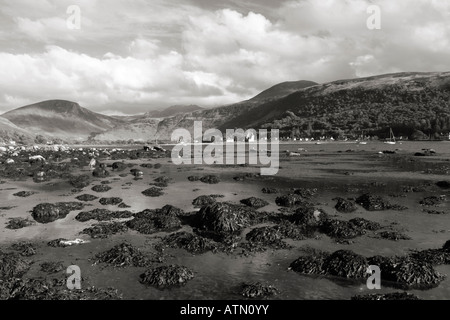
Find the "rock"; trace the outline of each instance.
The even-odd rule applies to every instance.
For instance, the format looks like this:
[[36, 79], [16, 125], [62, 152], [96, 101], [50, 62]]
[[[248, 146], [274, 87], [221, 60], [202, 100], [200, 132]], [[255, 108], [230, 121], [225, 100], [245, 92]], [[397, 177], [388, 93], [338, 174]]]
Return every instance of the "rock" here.
[[103, 300], [120, 299], [121, 297], [116, 289], [109, 288], [107, 289], [99, 289], [95, 287], [84, 286], [79, 290], [69, 290], [67, 287], [66, 279], [55, 279], [48, 278], [44, 279], [40, 278], [32, 278], [22, 279], [12, 278], [5, 281], [0, 281], [0, 298], [7, 300]]
[[103, 178], [107, 177], [109, 176], [109, 172], [103, 168], [97, 168], [93, 170], [92, 174], [94, 177]]
[[153, 168], [153, 164], [142, 164], [139, 166], [146, 168]]
[[120, 208], [128, 208], [132, 207], [128, 205], [122, 202], [123, 203], [121, 203], [117, 206]]
[[162, 239], [163, 243], [173, 248], [181, 248], [186, 250], [191, 253], [196, 254], [200, 254], [212, 250], [216, 249], [218, 247], [211, 240], [186, 232], [177, 232], [167, 236]]
[[439, 181], [435, 184], [439, 187], [445, 189], [449, 189], [450, 187], [450, 181]]
[[251, 213], [249, 210], [244, 207], [228, 203], [216, 203], [201, 208], [197, 215], [199, 220], [200, 228], [206, 230], [214, 232], [220, 235], [227, 235], [241, 230], [241, 229], [250, 225]]
[[434, 270], [431, 264], [423, 261], [419, 261], [410, 257], [398, 257], [388, 258], [376, 256], [369, 259], [369, 262], [374, 265], [378, 265], [382, 271], [381, 276], [382, 282], [386, 281], [394, 283], [395, 285], [408, 290], [413, 289], [426, 290], [438, 286], [441, 281], [444, 280], [445, 276]]
[[126, 222], [126, 224], [129, 228], [137, 231], [143, 234], [150, 234], [161, 231], [174, 231], [181, 228], [181, 222], [178, 217], [179, 212], [171, 207], [164, 207], [159, 210], [150, 210], [148, 209], [134, 214], [135, 218]]
[[0, 251], [0, 279], [6, 280], [12, 278], [21, 278], [28, 270], [30, 266], [30, 262], [22, 259], [19, 254], [15, 253], [5, 253]]
[[106, 192], [112, 189], [110, 186], [106, 185], [96, 185], [91, 188], [91, 190], [92, 190], [96, 192]]
[[220, 182], [220, 178], [218, 176], [212, 175], [206, 175], [208, 176], [204, 176], [201, 178], [200, 179], [201, 182], [209, 184], [218, 184]]
[[379, 196], [377, 196], [371, 195], [366, 193], [357, 198], [356, 201], [359, 204], [369, 211], [376, 211], [387, 210], [392, 208], [392, 205], [388, 202], [384, 200]]
[[366, 258], [353, 252], [349, 250], [338, 250], [326, 258], [324, 262], [322, 267], [324, 271], [328, 274], [341, 277], [348, 278], [367, 278], [367, 274], [366, 272], [369, 264]]
[[35, 222], [30, 220], [26, 218], [16, 217], [18, 218], [9, 218], [6, 228], [16, 230], [14, 229], [19, 229], [30, 226], [35, 224]]
[[90, 235], [93, 239], [100, 238], [106, 238], [112, 235], [119, 233], [126, 232], [128, 229], [124, 223], [120, 222], [113, 222], [109, 223], [101, 223], [95, 224], [88, 228], [82, 230], [81, 233]]
[[93, 209], [93, 210], [86, 212], [84, 211], [79, 213], [75, 218], [77, 221], [84, 222], [91, 220], [91, 219], [99, 221], [105, 221], [115, 219], [119, 219], [128, 218], [132, 217], [132, 213], [128, 211], [113, 211], [115, 212], [105, 209]]
[[319, 224], [327, 219], [327, 214], [321, 210], [315, 209], [313, 205], [307, 202], [303, 202], [301, 207], [297, 208], [293, 215], [290, 218], [291, 221], [297, 224], [301, 225], [305, 227], [315, 227], [319, 225]]
[[309, 199], [315, 195], [316, 195], [318, 191], [317, 188], [311, 188], [313, 189], [307, 188], [295, 188], [294, 193], [295, 194], [299, 195], [304, 198]]
[[138, 177], [142, 177], [144, 173], [142, 173], [144, 172], [138, 169], [131, 169], [130, 171], [133, 176]]
[[372, 294], [360, 295], [353, 296], [352, 295], [351, 300], [421, 300], [415, 295], [410, 293], [404, 292], [392, 292], [394, 293], [380, 294], [376, 293]]
[[346, 213], [350, 213], [353, 212], [357, 210], [357, 208], [354, 202], [341, 198], [336, 198], [332, 200], [337, 200], [337, 205], [336, 203], [335, 207], [338, 212]]
[[40, 265], [41, 269], [41, 271], [50, 274], [60, 272], [64, 270], [65, 269], [63, 263], [64, 262], [45, 262]]
[[435, 206], [445, 201], [446, 200], [446, 196], [445, 195], [441, 195], [439, 196], [432, 196], [426, 197], [422, 200], [419, 203], [424, 206]]
[[267, 227], [261, 227], [252, 229], [246, 236], [246, 240], [249, 242], [242, 247], [252, 250], [263, 251], [267, 249], [267, 247], [274, 248], [274, 249], [289, 248], [290, 246], [280, 239], [282, 239], [282, 235], [278, 228], [266, 226]]
[[38, 192], [30, 191], [22, 191], [15, 193], [12, 195], [19, 197], [27, 197], [37, 193]]
[[395, 241], [404, 240], [410, 240], [412, 239], [408, 236], [403, 234], [396, 231], [384, 231], [376, 233], [376, 236], [379, 238], [391, 240]]
[[111, 249], [96, 255], [94, 264], [101, 263], [106, 263], [115, 267], [145, 267], [150, 266], [151, 262], [139, 249], [134, 247], [130, 244], [124, 242], [115, 246]]
[[364, 229], [359, 227], [348, 221], [329, 219], [322, 223], [320, 227], [320, 231], [326, 234], [330, 237], [336, 239], [351, 239], [362, 235], [366, 232]]
[[84, 204], [79, 202], [60, 202], [58, 203], [43, 203], [39, 204], [32, 209], [32, 216], [34, 220], [40, 223], [48, 223], [60, 219], [65, 218], [67, 214], [71, 211], [77, 210], [81, 210], [84, 206]]
[[194, 277], [194, 273], [189, 269], [187, 267], [174, 265], [167, 266], [162, 266], [149, 269], [139, 277], [141, 278], [140, 282], [144, 284], [154, 286], [160, 288], [164, 288], [173, 286], [178, 285], [182, 285]]
[[247, 298], [256, 298], [267, 297], [275, 295], [279, 293], [279, 290], [274, 287], [275, 286], [269, 285], [264, 285], [259, 282], [255, 282], [257, 283], [253, 283], [247, 284], [248, 283], [243, 283], [241, 287], [241, 295]]
[[326, 273], [323, 267], [325, 260], [330, 254], [319, 252], [318, 254], [305, 256], [301, 256], [290, 264], [290, 269], [296, 272], [304, 274], [324, 274]]
[[212, 204], [216, 202], [216, 198], [207, 195], [203, 195], [194, 199], [192, 203], [195, 207], [201, 207], [203, 206]]
[[154, 197], [158, 197], [164, 194], [164, 193], [161, 188], [157, 187], [150, 187], [150, 188], [143, 191], [142, 192], [145, 196]]
[[156, 163], [153, 167], [155, 169], [159, 169], [163, 166], [159, 163]]
[[88, 242], [88, 241], [80, 239], [70, 240], [68, 240], [64, 238], [57, 238], [59, 239], [55, 239], [48, 242], [47, 245], [53, 247], [66, 247], [74, 245], [83, 244]]
[[120, 204], [123, 200], [121, 198], [115, 197], [111, 197], [109, 198], [102, 198], [98, 201], [103, 205], [116, 205]]
[[81, 189], [87, 186], [91, 183], [91, 179], [90, 176], [86, 175], [82, 175], [74, 177], [74, 176], [71, 177], [69, 182], [72, 186], [76, 188]]
[[293, 194], [288, 194], [290, 195], [284, 195], [276, 198], [275, 201], [278, 206], [289, 207], [290, 207], [301, 204], [305, 201], [304, 200], [301, 196]]
[[257, 209], [261, 208], [268, 205], [269, 203], [266, 201], [262, 199], [254, 197], [249, 197], [251, 198], [242, 199], [240, 202], [250, 207]]
[[277, 189], [273, 188], [263, 188], [262, 191], [263, 193], [268, 194], [276, 194], [280, 192]]
[[116, 171], [122, 171], [126, 169], [127, 167], [127, 166], [125, 163], [121, 162], [114, 162], [112, 165], [112, 169]]
[[18, 251], [20, 255], [25, 256], [31, 256], [36, 254], [36, 248], [32, 243], [28, 242], [18, 242], [11, 245], [11, 249], [15, 251]]
[[97, 199], [99, 198], [93, 195], [87, 194], [82, 194], [84, 195], [80, 195], [75, 198], [78, 200], [88, 202], [88, 201], [92, 201]]

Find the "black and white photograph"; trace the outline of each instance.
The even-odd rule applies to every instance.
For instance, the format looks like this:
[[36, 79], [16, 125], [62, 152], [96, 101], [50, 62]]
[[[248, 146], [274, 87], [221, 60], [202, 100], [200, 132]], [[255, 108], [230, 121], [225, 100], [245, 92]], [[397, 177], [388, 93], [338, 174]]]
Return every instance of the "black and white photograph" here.
[[450, 300], [450, 0], [437, 0], [0, 0], [0, 300], [145, 300], [155, 311], [162, 300], [177, 303], [164, 305], [168, 317], [191, 318], [276, 317], [279, 306], [301, 308], [300, 301], [425, 300]]

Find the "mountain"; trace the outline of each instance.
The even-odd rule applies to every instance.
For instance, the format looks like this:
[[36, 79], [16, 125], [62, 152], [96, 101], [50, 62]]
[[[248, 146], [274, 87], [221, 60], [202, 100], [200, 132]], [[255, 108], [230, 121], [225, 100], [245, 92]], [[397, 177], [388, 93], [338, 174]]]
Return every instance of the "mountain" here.
[[32, 143], [34, 140], [34, 135], [28, 131], [21, 128], [17, 126], [11, 122], [7, 119], [0, 116], [0, 143], [8, 143], [12, 141], [24, 143]]
[[199, 110], [202, 110], [203, 108], [196, 105], [174, 105], [162, 110], [158, 110], [152, 111], [145, 113], [145, 117], [156, 118], [161, 118], [170, 117], [178, 114], [191, 112]]
[[[196, 111], [178, 115], [166, 118], [158, 123], [157, 134], [158, 139], [165, 140], [170, 140], [172, 132], [177, 128], [183, 128], [193, 132], [194, 121], [202, 121], [203, 130], [210, 128], [227, 129], [234, 129], [236, 126], [224, 127], [224, 124], [233, 122], [233, 119], [239, 118], [240, 115], [249, 113], [263, 104], [275, 101], [295, 92], [318, 84], [311, 81], [296, 81], [294, 82], [285, 82], [274, 86], [262, 92], [251, 99], [233, 104], [211, 109]], [[192, 137], [196, 139], [201, 137]]]
[[83, 140], [93, 133], [101, 132], [110, 129], [123, 123], [123, 121], [108, 116], [93, 112], [80, 106], [80, 105], [74, 102], [62, 100], [48, 100], [18, 108], [3, 114], [2, 117], [5, 118], [15, 125], [30, 132], [48, 136], [74, 140]]
[[275, 128], [280, 130], [281, 135], [312, 136], [318, 137], [324, 135], [337, 137], [340, 135], [358, 137], [364, 129], [364, 134], [382, 138], [389, 137], [389, 126], [393, 129], [396, 136], [405, 136], [412, 137], [414, 132], [421, 131], [436, 138], [445, 137], [450, 130], [450, 72], [420, 73], [409, 72], [382, 75], [363, 78], [336, 81], [303, 89], [283, 98], [261, 105], [250, 113], [244, 113], [224, 125], [264, 128]]

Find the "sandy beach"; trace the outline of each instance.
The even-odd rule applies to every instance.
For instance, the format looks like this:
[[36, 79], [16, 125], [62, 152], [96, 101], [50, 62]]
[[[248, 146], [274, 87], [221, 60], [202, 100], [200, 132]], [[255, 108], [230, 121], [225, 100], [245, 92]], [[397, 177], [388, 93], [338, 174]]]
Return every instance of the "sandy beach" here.
[[[152, 152], [129, 158], [128, 152], [141, 150], [140, 146], [127, 149], [122, 159], [114, 159], [114, 152], [106, 157], [98, 147], [98, 161], [109, 176], [94, 177], [87, 158], [74, 162], [75, 153], [69, 152], [60, 159], [49, 159], [46, 151], [47, 163], [71, 163], [65, 176], [36, 182], [29, 176], [5, 176], [6, 168], [0, 174], [0, 246], [3, 253], [20, 251], [12, 249], [12, 245], [25, 242], [34, 247], [34, 254], [20, 256], [29, 266], [22, 279], [67, 279], [66, 268], [72, 264], [80, 267], [83, 287], [114, 288], [118, 294], [109, 298], [140, 299], [248, 299], [242, 292], [243, 283], [257, 283], [276, 288], [275, 294], [257, 296], [266, 299], [350, 299], [355, 296], [375, 293], [366, 287], [366, 278], [338, 276], [324, 272], [306, 274], [296, 271], [291, 264], [299, 257], [320, 251], [330, 253], [345, 249], [367, 258], [379, 255], [385, 257], [406, 256], [415, 251], [441, 248], [450, 239], [449, 190], [435, 185], [439, 181], [447, 181], [450, 170], [450, 143], [446, 142], [406, 142], [389, 146], [379, 142], [370, 142], [366, 145], [340, 143], [280, 145], [280, 169], [276, 176], [259, 176], [259, 165], [175, 165], [171, 162], [169, 145], [167, 152]], [[273, 242], [253, 241], [247, 236], [257, 228], [276, 227], [298, 216], [306, 202], [330, 221], [349, 221], [358, 217], [379, 224], [377, 230], [365, 229], [356, 235], [348, 236], [324, 229], [323, 225], [304, 233], [303, 239], [277, 234]], [[197, 221], [198, 212], [210, 212], [216, 203], [230, 204], [250, 210], [255, 219], [234, 229], [228, 238], [208, 237], [208, 227], [204, 231]], [[147, 269], [170, 265], [184, 266], [193, 272], [193, 277], [181, 285], [162, 287], [141, 283], [139, 278]], [[105, 208], [111, 212], [130, 211], [128, 218], [106, 219], [104, 223], [115, 222], [129, 227], [99, 239], [82, 231], [99, 223], [94, 219], [80, 222], [79, 213]], [[144, 227], [128, 222], [139, 218], [138, 213], [150, 209], [145, 215], [161, 215], [156, 211], [168, 205], [181, 209], [174, 227], [158, 228], [147, 234], [142, 232]], [[446, 277], [429, 288], [419, 289], [413, 286], [398, 288], [387, 280], [376, 293], [408, 292], [422, 299], [450, 299], [450, 279]], [[130, 245], [148, 258], [148, 264], [140, 266], [125, 263], [120, 266], [98, 260], [95, 256], [123, 243]], [[85, 208], [72, 210], [65, 216], [48, 223], [35, 222], [32, 211], [41, 203], [82, 202]], [[200, 237], [201, 243], [214, 243], [197, 252], [169, 244], [162, 239], [182, 231]], [[372, 211], [359, 204], [357, 199], [365, 194], [379, 196], [392, 206]], [[47, 242], [61, 238], [68, 240], [81, 239], [86, 243], [65, 247], [51, 247]], [[92, 178], [84, 188], [74, 187], [69, 176], [87, 175]], [[337, 198], [346, 199], [356, 207], [352, 212], [341, 212], [336, 209]], [[10, 218], [26, 218], [32, 225], [16, 229], [7, 228]], [[252, 196], [268, 202], [260, 208], [249, 207], [239, 202]], [[61, 262], [59, 270], [49, 273], [42, 270], [43, 262]], [[434, 271], [450, 276], [450, 265], [443, 263], [433, 263]], [[193, 199], [216, 194], [209, 204], [194, 206]], [[141, 193], [150, 188], [157, 188], [162, 194], [158, 196], [147, 196]], [[281, 205], [288, 195], [296, 195], [300, 200], [289, 205]], [[205, 183], [198, 179], [207, 176], [218, 177], [218, 183]], [[115, 205], [101, 203], [101, 198], [120, 198]], [[424, 149], [432, 149], [436, 152], [429, 156], [414, 156]], [[109, 191], [97, 192], [90, 189], [96, 185], [109, 186]], [[86, 194], [96, 196], [90, 201], [80, 201], [76, 197]], [[114, 170], [112, 164], [121, 161], [125, 164], [124, 170]], [[32, 166], [26, 162], [20, 162], [20, 155], [13, 166]], [[14, 195], [21, 191], [32, 191], [28, 197]], [[298, 152], [299, 156], [287, 156], [286, 150]], [[302, 222], [295, 220], [293, 226], [303, 228]], [[131, 169], [138, 169], [142, 174], [132, 175]], [[262, 188], [273, 189], [273, 193], [265, 193]]]

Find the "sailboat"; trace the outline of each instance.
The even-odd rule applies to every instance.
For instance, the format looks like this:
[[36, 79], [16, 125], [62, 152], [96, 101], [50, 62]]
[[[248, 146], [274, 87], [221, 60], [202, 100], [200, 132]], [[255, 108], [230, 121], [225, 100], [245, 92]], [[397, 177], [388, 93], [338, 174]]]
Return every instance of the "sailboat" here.
[[390, 137], [389, 141], [385, 141], [384, 143], [386, 144], [390, 144], [392, 145], [396, 144], [395, 137], [393, 133], [392, 128], [390, 128]]

